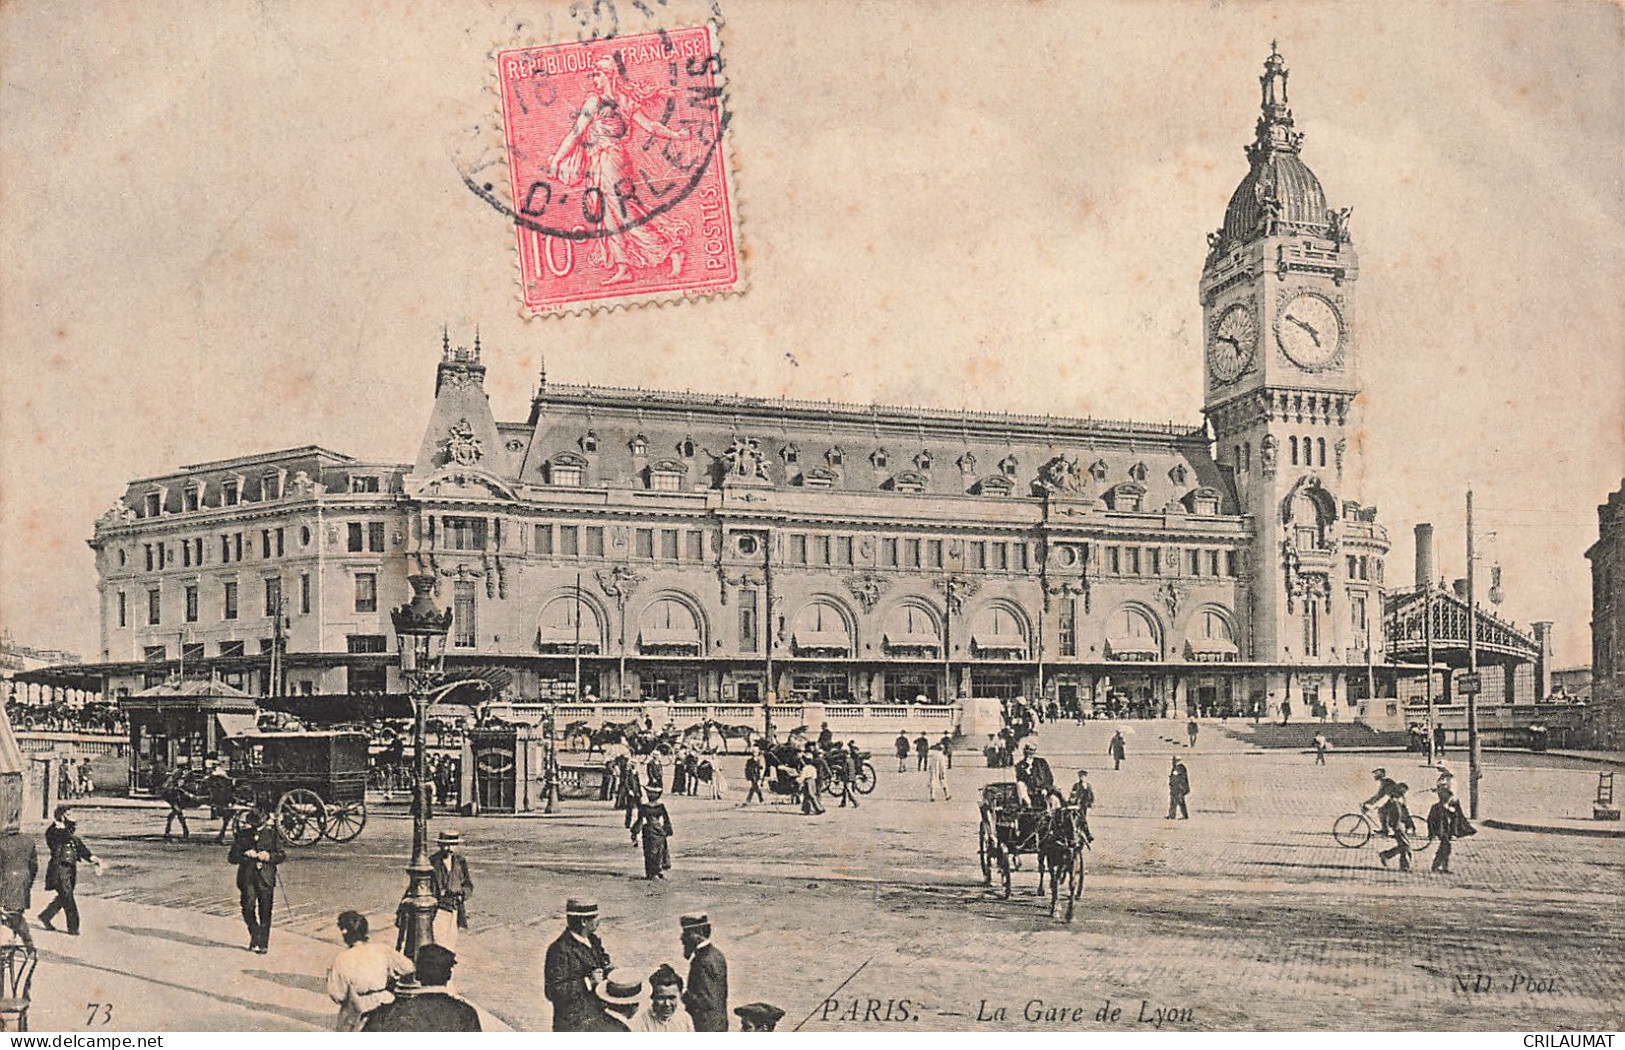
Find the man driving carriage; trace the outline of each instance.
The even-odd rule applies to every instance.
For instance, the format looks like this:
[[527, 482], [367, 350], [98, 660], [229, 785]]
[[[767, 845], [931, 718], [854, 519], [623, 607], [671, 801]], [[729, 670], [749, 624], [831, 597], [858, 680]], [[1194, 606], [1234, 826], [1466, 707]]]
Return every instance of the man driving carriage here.
[[1023, 757], [1014, 768], [1018, 796], [1027, 807], [1036, 809], [1048, 807], [1050, 798], [1060, 799], [1055, 790], [1053, 773], [1046, 759], [1038, 755], [1036, 746], [1028, 744], [1023, 747]]

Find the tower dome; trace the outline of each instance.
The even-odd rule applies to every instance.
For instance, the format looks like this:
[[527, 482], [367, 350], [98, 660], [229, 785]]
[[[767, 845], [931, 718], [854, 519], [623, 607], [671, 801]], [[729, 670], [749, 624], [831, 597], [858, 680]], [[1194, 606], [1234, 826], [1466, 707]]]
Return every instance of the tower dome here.
[[1346, 241], [1346, 217], [1330, 213], [1320, 182], [1299, 156], [1303, 133], [1294, 130], [1287, 95], [1288, 68], [1273, 45], [1260, 80], [1262, 92], [1261, 113], [1257, 123], [1255, 141], [1246, 148], [1250, 169], [1229, 199], [1222, 228], [1217, 233], [1214, 246], [1229, 247], [1257, 237], [1283, 233], [1308, 233]]

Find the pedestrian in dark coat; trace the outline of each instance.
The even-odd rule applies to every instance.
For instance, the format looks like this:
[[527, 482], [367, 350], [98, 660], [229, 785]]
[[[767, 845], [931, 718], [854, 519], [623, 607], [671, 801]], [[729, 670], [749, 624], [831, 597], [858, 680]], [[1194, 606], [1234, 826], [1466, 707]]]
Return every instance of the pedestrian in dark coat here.
[[160, 786], [160, 795], [170, 808], [166, 818], [164, 841], [172, 841], [171, 828], [178, 819], [181, 827], [183, 840], [189, 840], [189, 829], [184, 811], [187, 807], [195, 805], [201, 800], [186, 788], [185, 779], [188, 772], [188, 760], [184, 757], [180, 757], [175, 767], [171, 769]]
[[728, 973], [725, 956], [710, 941], [711, 925], [707, 914], [683, 915], [680, 920], [682, 945], [685, 957], [691, 960], [687, 986], [683, 999], [696, 1032], [724, 1032], [729, 1030], [728, 1011]]
[[697, 796], [700, 781], [699, 776], [699, 766], [700, 762], [697, 754], [692, 750], [688, 750], [685, 755], [682, 765], [684, 775], [685, 793], [690, 796]]
[[32, 950], [35, 945], [25, 919], [31, 904], [31, 890], [38, 873], [38, 852], [33, 838], [20, 835], [20, 828], [9, 828], [0, 839], [0, 922], [12, 930], [25, 947]]
[[859, 765], [854, 752], [850, 749], [837, 747], [833, 757], [839, 771], [841, 779], [840, 788], [841, 796], [838, 808], [844, 808], [849, 805], [853, 808], [858, 808], [858, 803], [854, 788], [857, 778]]
[[430, 943], [419, 947], [415, 962], [416, 988], [401, 992], [392, 1001], [368, 1013], [359, 1030], [366, 1032], [477, 1032], [483, 1029], [475, 1006], [446, 990], [457, 958], [452, 951], [439, 944]]
[[632, 841], [637, 842], [641, 835], [646, 880], [665, 879], [664, 872], [671, 867], [668, 840], [675, 832], [658, 788], [651, 787], [646, 791], [647, 801], [640, 805], [637, 817], [631, 828]]
[[431, 890], [438, 903], [433, 922], [433, 941], [455, 951], [458, 931], [467, 928], [466, 901], [473, 895], [474, 889], [466, 859], [458, 852], [461, 844], [460, 832], [448, 829], [440, 833], [437, 839], [438, 851], [430, 858]]
[[1121, 730], [1116, 730], [1108, 746], [1108, 754], [1114, 759], [1114, 771], [1119, 769], [1126, 756], [1126, 742]]
[[571, 899], [566, 906], [566, 929], [547, 949], [544, 965], [544, 991], [553, 1008], [552, 1030], [559, 1032], [582, 1031], [587, 1017], [598, 1010], [596, 990], [611, 967], [610, 957], [596, 932], [599, 910], [595, 902]]
[[250, 937], [249, 950], [261, 955], [268, 952], [278, 866], [286, 859], [276, 827], [268, 822], [264, 811], [257, 807], [249, 812], [244, 826], [235, 833], [227, 861], [238, 866], [236, 881], [239, 891], [241, 912]]
[[906, 772], [908, 759], [910, 752], [910, 743], [905, 731], [900, 731], [895, 743], [895, 751], [898, 762], [898, 773]]
[[917, 771], [924, 771], [927, 767], [927, 761], [930, 743], [923, 731], [914, 741], [914, 747], [917, 760]]
[[1412, 850], [1409, 835], [1415, 831], [1415, 825], [1405, 799], [1409, 786], [1402, 782], [1396, 784], [1386, 806], [1389, 811], [1385, 818], [1393, 829], [1394, 846], [1379, 853], [1379, 860], [1385, 868], [1393, 857], [1398, 856], [1400, 870], [1410, 871]]
[[1172, 767], [1168, 778], [1170, 799], [1169, 811], [1166, 819], [1175, 819], [1177, 813], [1180, 819], [1189, 819], [1186, 798], [1190, 792], [1190, 785], [1188, 772], [1183, 762], [1176, 757], [1172, 761]]
[[1436, 872], [1448, 874], [1453, 840], [1477, 833], [1463, 812], [1459, 800], [1455, 799], [1451, 787], [1439, 784], [1435, 789], [1439, 799], [1431, 807], [1427, 819], [1429, 834], [1437, 843], [1432, 868]]
[[765, 773], [764, 764], [759, 751], [752, 751], [745, 762], [745, 774], [749, 787], [746, 800], [747, 804], [754, 800], [766, 802], [762, 784]]
[[940, 746], [946, 758], [948, 769], [952, 770], [952, 734], [945, 732], [940, 743]]
[[677, 754], [672, 764], [672, 788], [674, 795], [687, 795], [687, 790], [689, 771], [689, 755], [686, 749]]
[[43, 927], [48, 930], [56, 930], [51, 921], [58, 912], [65, 914], [67, 922], [66, 932], [72, 936], [80, 933], [80, 917], [75, 898], [78, 865], [80, 861], [92, 861], [100, 870], [102, 862], [91, 853], [76, 833], [76, 824], [68, 814], [68, 808], [59, 806], [56, 811], [56, 819], [45, 831], [46, 846], [50, 853], [45, 882], [45, 889], [56, 892], [56, 897], [38, 917]]

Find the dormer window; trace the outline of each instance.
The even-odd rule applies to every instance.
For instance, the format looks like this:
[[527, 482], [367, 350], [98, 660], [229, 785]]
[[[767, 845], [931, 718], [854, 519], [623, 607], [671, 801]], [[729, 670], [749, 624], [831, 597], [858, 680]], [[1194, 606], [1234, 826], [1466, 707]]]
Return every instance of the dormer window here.
[[183, 489], [183, 508], [185, 511], [192, 512], [200, 509], [200, 487], [193, 485]]
[[684, 477], [688, 474], [686, 465], [675, 461], [667, 460], [654, 464], [649, 471], [649, 490], [676, 492], [682, 490]]
[[817, 467], [804, 473], [801, 478], [802, 485], [807, 488], [828, 489], [833, 487], [837, 479], [836, 473], [831, 469]]
[[919, 473], [910, 471], [906, 471], [899, 474], [893, 479], [892, 487], [896, 492], [919, 493], [924, 491], [926, 486], [926, 478]]
[[1109, 501], [1112, 509], [1116, 511], [1136, 512], [1142, 510], [1145, 491], [1144, 487], [1134, 482], [1117, 485], [1109, 495]]
[[1218, 490], [1207, 487], [1202, 487], [1191, 492], [1187, 498], [1186, 503], [1192, 514], [1202, 516], [1214, 516], [1220, 514], [1221, 500]]
[[589, 430], [584, 436], [581, 441], [582, 450], [588, 453], [594, 453], [598, 451], [599, 443], [598, 437], [595, 431]]
[[1143, 483], [1147, 478], [1149, 474], [1148, 468], [1144, 462], [1138, 462], [1128, 470], [1129, 476], [1136, 482]]
[[236, 480], [229, 480], [222, 483], [221, 488], [222, 497], [221, 506], [235, 506], [239, 504], [241, 496], [241, 483]]
[[629, 443], [631, 453], [635, 456], [646, 456], [648, 452], [648, 442], [645, 436], [640, 433], [634, 436]]
[[1013, 453], [1002, 459], [999, 464], [1000, 473], [1007, 478], [1012, 478], [1016, 475], [1019, 468], [1019, 460]]
[[799, 462], [799, 450], [797, 446], [792, 443], [783, 447], [780, 451], [781, 456], [786, 464], [795, 464]]
[[561, 487], [579, 487], [583, 484], [586, 462], [583, 457], [564, 451], [554, 458], [548, 465], [548, 480], [551, 485]]
[[380, 493], [381, 489], [380, 477], [374, 475], [350, 475], [349, 480], [349, 491], [354, 494]]
[[262, 478], [261, 499], [266, 501], [280, 499], [282, 494], [282, 471], [266, 473]]
[[889, 461], [889, 453], [883, 448], [874, 451], [870, 457], [875, 469], [880, 470], [888, 469]]
[[914, 461], [917, 468], [921, 471], [931, 471], [933, 464], [933, 456], [929, 450], [923, 450], [915, 456]]
[[162, 500], [160, 493], [156, 492], [150, 492], [145, 495], [144, 500], [144, 516], [150, 518], [160, 516]]
[[979, 495], [994, 497], [1005, 497], [1010, 495], [1013, 489], [1013, 483], [1010, 478], [1002, 474], [997, 474], [983, 478], [977, 487]]
[[831, 467], [838, 468], [844, 464], [844, 450], [839, 446], [834, 446], [826, 452], [826, 460]]
[[678, 445], [679, 454], [686, 459], [692, 459], [695, 454], [695, 444], [691, 437], [685, 437]]

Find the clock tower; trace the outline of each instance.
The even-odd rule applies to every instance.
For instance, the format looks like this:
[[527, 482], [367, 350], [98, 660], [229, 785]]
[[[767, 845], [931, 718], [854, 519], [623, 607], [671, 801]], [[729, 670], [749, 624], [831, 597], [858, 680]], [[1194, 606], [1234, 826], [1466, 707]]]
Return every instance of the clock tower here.
[[1380, 607], [1376, 594], [1386, 544], [1371, 512], [1354, 500], [1355, 450], [1348, 437], [1357, 379], [1359, 345], [1354, 292], [1359, 269], [1350, 234], [1350, 208], [1331, 209], [1319, 181], [1300, 157], [1303, 135], [1295, 129], [1287, 94], [1288, 68], [1273, 46], [1261, 78], [1261, 108], [1254, 141], [1245, 149], [1250, 168], [1230, 198], [1221, 228], [1211, 234], [1200, 285], [1204, 324], [1204, 412], [1214, 433], [1216, 460], [1232, 472], [1242, 512], [1253, 519], [1254, 533], [1249, 557], [1248, 650], [1241, 659], [1283, 667], [1265, 674], [1249, 699], [1290, 700], [1297, 711], [1346, 701], [1349, 674], [1367, 661], [1369, 647], [1380, 646]]

